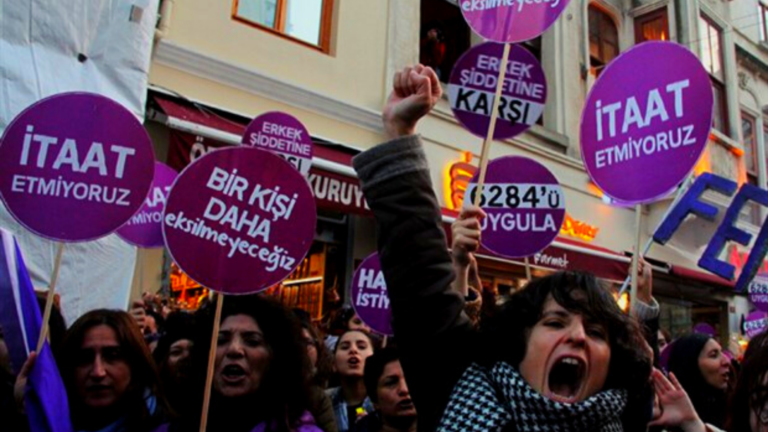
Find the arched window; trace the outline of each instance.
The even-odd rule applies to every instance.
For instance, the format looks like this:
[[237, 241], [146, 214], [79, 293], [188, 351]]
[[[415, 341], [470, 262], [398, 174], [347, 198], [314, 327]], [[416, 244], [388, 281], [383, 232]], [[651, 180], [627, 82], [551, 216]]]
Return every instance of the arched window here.
[[597, 77], [607, 65], [612, 60], [619, 54], [618, 31], [615, 23], [611, 16], [596, 6], [590, 5], [588, 9], [589, 21], [590, 68], [593, 75]]

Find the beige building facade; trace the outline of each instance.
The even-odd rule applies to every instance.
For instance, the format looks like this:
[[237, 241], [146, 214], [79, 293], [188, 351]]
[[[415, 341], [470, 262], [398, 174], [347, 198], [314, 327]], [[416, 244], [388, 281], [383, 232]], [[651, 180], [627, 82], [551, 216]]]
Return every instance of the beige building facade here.
[[[440, 76], [444, 81], [458, 55], [481, 40], [464, 25], [456, 0], [167, 0], [163, 0], [151, 68], [151, 96], [195, 109], [204, 108], [223, 120], [241, 124], [267, 111], [286, 111], [301, 120], [316, 139], [349, 156], [384, 141], [380, 117], [396, 70], [424, 59], [425, 50], [432, 49], [427, 33], [433, 28], [439, 31], [441, 46]], [[580, 157], [579, 130], [582, 105], [601, 70], [617, 55], [644, 40], [660, 39], [676, 41], [696, 52], [711, 74], [717, 102], [715, 125], [708, 148], [696, 172], [710, 171], [742, 183], [748, 181], [763, 187], [768, 183], [765, 146], [768, 142], [768, 112], [768, 50], [765, 6], [761, 0], [591, 0], [572, 0], [562, 16], [543, 36], [525, 45], [541, 60], [547, 78], [549, 95], [542, 122], [515, 139], [492, 143], [491, 156], [519, 155], [534, 158], [554, 172], [566, 191], [567, 210], [576, 229], [564, 230], [558, 246], [567, 252], [602, 257], [617, 267], [629, 265], [623, 253], [634, 248], [635, 209], [611, 206], [589, 179]], [[741, 316], [751, 308], [744, 296], [732, 293], [724, 281], [709, 280], [696, 264], [706, 240], [683, 232], [673, 246], [654, 246], [649, 254], [656, 268], [658, 292], [663, 301], [662, 323], [678, 333], [701, 321], [713, 326], [722, 340], [738, 337]], [[436, 193], [450, 222], [453, 213], [451, 168], [461, 162], [478, 163], [482, 140], [463, 129], [455, 120], [445, 98], [420, 126], [431, 167]], [[206, 122], [190, 121], [162, 109], [164, 102], [150, 112], [147, 124], [160, 158], [168, 158], [173, 134], [180, 131], [208, 140], [231, 144], [239, 142], [236, 128], [228, 131]], [[371, 219], [365, 215], [331, 218], [338, 235], [327, 243], [346, 250], [334, 288], [343, 292], [355, 263], [376, 249]], [[162, 251], [143, 251], [139, 291], [155, 289], [167, 280]], [[516, 285], [525, 275], [520, 264], [488, 258], [484, 276], [491, 285]], [[673, 197], [643, 208], [642, 243], [650, 237], [671, 203]], [[316, 168], [354, 179], [348, 163], [317, 157]], [[767, 209], [745, 209], [741, 226], [756, 234]], [[724, 260], [748, 252], [750, 247], [724, 252]], [[711, 197], [723, 209], [729, 200]], [[569, 258], [551, 257], [551, 262], [566, 262]], [[558, 266], [541, 266], [543, 272]], [[505, 278], [504, 271], [518, 276]]]

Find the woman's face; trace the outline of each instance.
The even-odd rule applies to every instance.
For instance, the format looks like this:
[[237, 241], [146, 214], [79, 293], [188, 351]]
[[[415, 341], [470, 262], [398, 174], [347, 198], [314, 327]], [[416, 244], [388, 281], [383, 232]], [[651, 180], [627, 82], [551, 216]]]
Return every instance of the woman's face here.
[[173, 377], [179, 382], [188, 377], [191, 364], [190, 355], [193, 343], [190, 339], [180, 339], [170, 345], [167, 362], [167, 366]]
[[720, 344], [711, 338], [705, 345], [700, 353], [698, 362], [702, 375], [707, 383], [711, 386], [723, 390], [727, 390], [729, 379], [729, 362], [727, 358], [723, 353]]
[[234, 398], [250, 395], [257, 391], [269, 366], [272, 354], [270, 349], [258, 324], [253, 318], [247, 315], [234, 315], [228, 317], [222, 322], [218, 337], [213, 387], [221, 396]]
[[373, 348], [368, 337], [364, 334], [358, 331], [351, 331], [344, 334], [338, 342], [338, 344], [335, 356], [336, 368], [339, 374], [343, 377], [362, 377], [365, 365], [365, 360], [373, 354]]
[[313, 369], [317, 367], [318, 353], [317, 346], [317, 342], [312, 335], [307, 329], [302, 329], [302, 337], [305, 343], [307, 348], [307, 352], [311, 365]]
[[120, 401], [130, 385], [131, 377], [130, 367], [121, 348], [115, 331], [109, 326], [101, 324], [93, 327], [86, 331], [79, 350], [76, 354], [74, 374], [76, 391], [80, 401], [88, 408], [95, 409], [110, 408]]
[[658, 347], [659, 351], [661, 351], [665, 348], [669, 341], [666, 340], [666, 338], [661, 330], [660, 329], [657, 333], [658, 343]]
[[579, 314], [573, 313], [562, 307], [550, 296], [545, 303], [540, 319], [529, 332], [525, 356], [519, 366], [521, 374], [528, 384], [541, 394], [554, 401], [566, 403], [580, 402], [597, 393], [603, 388], [607, 377], [611, 355], [607, 329], [600, 324], [589, 321]]

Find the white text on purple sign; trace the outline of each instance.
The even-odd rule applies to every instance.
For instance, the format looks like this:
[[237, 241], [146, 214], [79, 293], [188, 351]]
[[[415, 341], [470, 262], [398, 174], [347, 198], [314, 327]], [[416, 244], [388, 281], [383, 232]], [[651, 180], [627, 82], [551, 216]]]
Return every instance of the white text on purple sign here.
[[527, 5], [545, 3], [553, 3], [549, 6], [552, 8], [556, 8], [559, 4], [561, 0], [464, 0], [461, 5], [462, 9], [469, 12], [476, 11], [483, 11], [503, 7], [513, 7], [516, 5], [518, 12], [522, 12]]
[[387, 294], [386, 285], [383, 272], [379, 271], [377, 272], [373, 269], [361, 269], [358, 284], [359, 291], [357, 296], [355, 306], [377, 309], [389, 309], [389, 299]]
[[[619, 133], [623, 136], [632, 128], [638, 130], [638, 135], [628, 137], [625, 142], [613, 145], [595, 152], [595, 164], [597, 168], [602, 168], [639, 158], [696, 144], [693, 124], [680, 126], [666, 131], [643, 135], [641, 131], [647, 127], [670, 121], [673, 117], [677, 119], [683, 118], [685, 114], [683, 91], [690, 87], [690, 80], [686, 79], [672, 83], [663, 88], [655, 88], [648, 92], [644, 113], [640, 108], [641, 104], [636, 96], [628, 97], [624, 103], [620, 101], [604, 105], [602, 100], [595, 101], [597, 141], [616, 138]], [[662, 97], [662, 91], [674, 96], [674, 103], [668, 108]]]
[[[297, 259], [288, 255], [288, 251], [278, 245], [269, 246], [273, 223], [281, 219], [289, 221], [299, 194], [288, 195], [282, 194], [278, 185], [273, 189], [266, 188], [259, 184], [251, 185], [247, 178], [237, 175], [237, 168], [229, 172], [215, 166], [206, 185], [208, 189], [222, 193], [225, 197], [235, 198], [237, 202], [232, 204], [214, 196], [210, 197], [202, 218], [191, 219], [185, 218], [183, 212], [176, 214], [165, 214], [165, 224], [171, 227], [215, 243], [229, 249], [227, 257], [231, 258], [237, 253], [243, 254], [267, 263], [266, 270], [271, 272], [280, 269], [291, 270]], [[216, 223], [225, 229], [229, 229], [250, 238], [249, 240], [239, 236], [234, 237], [206, 225], [206, 220]]]
[[[34, 134], [34, 125], [27, 125], [19, 162], [20, 166], [34, 165], [38, 168], [59, 171], [86, 174], [93, 170], [103, 177], [123, 178], [127, 161], [137, 153], [134, 148], [117, 145], [109, 145], [105, 154], [105, 145], [98, 142], [92, 142], [87, 152], [83, 157], [79, 154], [76, 139], [64, 138], [62, 144], [58, 148], [60, 138], [41, 134]], [[124, 206], [130, 206], [129, 198], [131, 191], [127, 189], [95, 184], [88, 181], [69, 181], [60, 176], [53, 178], [19, 175], [13, 175], [11, 188], [12, 192], [79, 200]], [[107, 164], [107, 157], [110, 153], [117, 156], [113, 165]]]
[[153, 187], [145, 202], [146, 210], [141, 211], [132, 217], [126, 225], [131, 226], [135, 225], [152, 224], [160, 223], [162, 220], [162, 210], [165, 205], [167, 195], [170, 190], [170, 185], [163, 188]]
[[[535, 102], [537, 100], [543, 101], [545, 94], [545, 87], [542, 83], [530, 82], [533, 78], [531, 72], [535, 64], [512, 60], [507, 63], [507, 75], [502, 86], [502, 95], [499, 101], [498, 117], [513, 124], [533, 125], [543, 113], [544, 104]], [[476, 67], [460, 71], [460, 85], [449, 85], [449, 97], [452, 102], [452, 108], [458, 110], [490, 117], [493, 105], [498, 78], [500, 58], [483, 54], [477, 57]], [[486, 91], [476, 89], [478, 87], [488, 90]]]

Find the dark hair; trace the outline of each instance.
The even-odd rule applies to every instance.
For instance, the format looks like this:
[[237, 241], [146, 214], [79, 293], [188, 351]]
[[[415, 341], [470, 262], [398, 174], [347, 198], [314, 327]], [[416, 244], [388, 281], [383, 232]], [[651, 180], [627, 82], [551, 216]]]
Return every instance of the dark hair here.
[[[309, 362], [301, 335], [301, 326], [295, 315], [274, 299], [260, 295], [230, 296], [224, 300], [221, 318], [222, 323], [229, 317], [239, 315], [249, 316], [256, 322], [262, 331], [271, 356], [269, 363], [256, 395], [258, 403], [254, 404], [249, 401], [245, 411], [240, 411], [239, 415], [245, 423], [251, 420], [276, 420], [281, 430], [289, 430], [300, 418], [309, 405], [309, 379], [310, 371]], [[193, 351], [194, 360], [199, 379], [204, 380], [207, 366], [213, 323], [213, 308], [209, 308], [198, 318], [199, 328]], [[211, 418], [214, 419], [218, 412], [220, 421], [237, 420], [228, 418], [229, 409], [238, 406], [238, 401], [224, 401], [214, 390], [211, 405]]]
[[531, 281], [524, 288], [512, 295], [493, 318], [481, 323], [486, 350], [484, 362], [490, 365], [499, 361], [503, 361], [517, 367], [526, 355], [529, 331], [541, 318], [545, 303], [550, 297], [567, 310], [581, 315], [603, 326], [607, 332], [611, 355], [608, 373], [604, 389], [626, 389], [631, 399], [625, 414], [625, 419], [645, 409], [643, 401], [634, 399], [647, 392], [651, 368], [651, 360], [644, 349], [645, 343], [640, 327], [635, 320], [621, 311], [612, 295], [593, 274], [567, 271], [555, 273], [549, 276]]
[[356, 314], [351, 306], [345, 306], [340, 309], [336, 311], [330, 319], [329, 328], [329, 333], [334, 334], [339, 336], [343, 333], [348, 330], [348, 321]]
[[[88, 312], [77, 320], [66, 333], [62, 343], [59, 362], [62, 378], [67, 389], [72, 420], [76, 430], [89, 417], [75, 389], [75, 370], [78, 365], [82, 344], [88, 331], [98, 326], [105, 325], [114, 331], [120, 348], [120, 352], [131, 370], [131, 381], [121, 403], [123, 407], [122, 413], [127, 420], [127, 430], [150, 430], [169, 412], [167, 402], [162, 391], [158, 374], [153, 358], [138, 328], [129, 314], [123, 311], [101, 309]], [[156, 399], [158, 409], [154, 414], [148, 409], [145, 393], [148, 389]]]
[[378, 402], [378, 396], [377, 392], [378, 388], [378, 382], [386, 366], [390, 363], [395, 361], [399, 361], [399, 355], [396, 349], [392, 348], [384, 348], [376, 352], [366, 360], [364, 371], [364, 382], [368, 396], [372, 402]]
[[674, 374], [691, 399], [694, 407], [704, 422], [709, 423], [719, 428], [723, 427], [726, 407], [726, 392], [712, 386], [706, 382], [699, 365], [699, 357], [706, 344], [713, 339], [710, 335], [700, 334], [689, 334], [676, 340], [672, 345], [669, 357], [668, 368], [670, 372]]
[[729, 403], [729, 408], [725, 426], [726, 431], [750, 431], [750, 412], [754, 411], [759, 419], [759, 411], [768, 401], [768, 389], [763, 382], [768, 372], [768, 332], [764, 332], [751, 340], [745, 353], [739, 376]]
[[312, 383], [321, 387], [325, 388], [333, 372], [333, 359], [331, 354], [323, 341], [321, 334], [313, 324], [308, 320], [302, 319], [301, 315], [297, 315], [301, 321], [301, 327], [309, 333], [313, 340], [314, 345], [317, 352], [317, 364], [315, 365], [314, 374], [311, 378]]
[[349, 333], [356, 332], [363, 334], [369, 341], [374, 352], [378, 349], [379, 345], [377, 341], [371, 334], [363, 330], [359, 329], [352, 330], [347, 330], [340, 334], [336, 343], [333, 351], [334, 355], [338, 350], [341, 340], [345, 335]]

